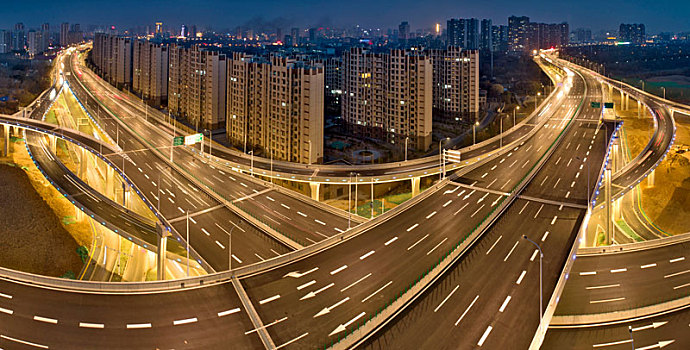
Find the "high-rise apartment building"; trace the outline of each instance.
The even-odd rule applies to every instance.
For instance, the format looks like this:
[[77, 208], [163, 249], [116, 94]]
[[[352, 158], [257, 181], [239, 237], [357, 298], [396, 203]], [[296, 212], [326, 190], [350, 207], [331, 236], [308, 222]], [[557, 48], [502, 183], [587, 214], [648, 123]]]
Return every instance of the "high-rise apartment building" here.
[[24, 24], [20, 22], [15, 24], [13, 34], [12, 42], [12, 46], [13, 50], [24, 50], [26, 45], [26, 35], [25, 31]]
[[36, 31], [32, 29], [27, 34], [27, 51], [30, 56], [35, 56], [43, 51], [42, 46], [42, 34], [40, 31]]
[[113, 36], [102, 33], [96, 33], [94, 37], [92, 55], [91, 57], [92, 63], [96, 68], [97, 73], [105, 80], [116, 86], [120, 87], [131, 86], [132, 80], [132, 39], [128, 37]]
[[432, 58], [433, 76], [433, 103], [434, 115], [439, 119], [455, 119], [473, 123], [477, 117], [479, 110], [479, 52], [475, 50], [464, 50], [459, 47], [452, 46], [442, 50], [434, 49], [428, 51], [428, 56]]
[[50, 27], [49, 23], [43, 23], [41, 27], [41, 51], [46, 51], [50, 46], [51, 42], [51, 38]]
[[490, 51], [494, 51], [493, 38], [493, 27], [491, 19], [483, 19], [481, 22], [481, 31], [480, 38], [481, 36], [480, 45], [479, 49]]
[[0, 30], [0, 54], [9, 53], [12, 49], [12, 34], [10, 31], [4, 30]]
[[523, 16], [511, 16], [508, 20], [509, 49], [513, 51], [522, 51], [526, 49], [527, 45], [527, 35], [528, 27], [530, 22], [529, 17]]
[[168, 107], [171, 113], [185, 119], [198, 130], [214, 130], [225, 126], [226, 118], [226, 56], [218, 52], [204, 49], [197, 45], [190, 47], [184, 47], [172, 44], [169, 48], [169, 62]]
[[405, 41], [409, 39], [410, 35], [410, 26], [408, 22], [404, 21], [403, 23], [402, 21], [398, 28], [398, 37], [400, 41]]
[[232, 59], [228, 60], [227, 85], [227, 132], [228, 140], [239, 148], [246, 151], [259, 149], [263, 151], [265, 157], [301, 163], [318, 163], [323, 159], [324, 87], [324, 69], [290, 58], [276, 56], [266, 57], [256, 57], [243, 53], [233, 53]]
[[498, 26], [492, 26], [492, 39], [493, 51], [499, 51], [504, 52], [508, 50], [509, 37], [508, 32], [508, 26], [504, 25], [500, 25]]
[[412, 146], [425, 151], [431, 143], [432, 119], [432, 62], [428, 56], [404, 50], [392, 50], [386, 53], [374, 53], [361, 48], [352, 48], [343, 55], [343, 83], [342, 116], [347, 125], [359, 135], [383, 139], [391, 143], [405, 142], [408, 137]]
[[132, 90], [136, 93], [141, 94], [142, 99], [150, 101], [153, 105], [160, 105], [167, 100], [168, 90], [168, 69], [169, 63], [168, 46], [161, 44], [151, 42], [147, 40], [136, 40], [133, 45]]
[[299, 28], [294, 27], [292, 28], [291, 29], [291, 38], [292, 40], [291, 45], [293, 46], [297, 46], [299, 45], [300, 33]]
[[645, 25], [640, 23], [641, 24], [620, 24], [619, 33], [619, 41], [629, 42], [635, 44], [642, 44], [646, 42], [646, 32]]
[[480, 33], [479, 20], [475, 18], [471, 18], [467, 19], [451, 19], [447, 21], [447, 34], [448, 38], [447, 42], [448, 46], [454, 46], [466, 49], [478, 49], [480, 42]]
[[65, 22], [63, 22], [60, 27], [60, 45], [64, 47], [69, 45], [69, 23]]
[[525, 46], [522, 48], [527, 51], [542, 49], [554, 48], [567, 45], [569, 42], [569, 27], [568, 23], [551, 24], [530, 22], [527, 26], [527, 31], [525, 35]]

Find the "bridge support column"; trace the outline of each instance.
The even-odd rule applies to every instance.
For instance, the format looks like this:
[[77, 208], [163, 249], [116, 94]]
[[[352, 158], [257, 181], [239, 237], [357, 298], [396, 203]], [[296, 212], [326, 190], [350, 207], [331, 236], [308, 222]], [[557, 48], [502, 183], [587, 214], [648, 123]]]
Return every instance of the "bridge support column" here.
[[319, 201], [320, 195], [320, 183], [310, 182], [311, 198], [314, 200]]
[[613, 220], [617, 220], [621, 218], [621, 209], [622, 197], [621, 197], [614, 201], [613, 206]]
[[421, 178], [419, 177], [412, 177], [411, 179], [412, 197], [419, 195], [420, 191], [420, 182]]
[[624, 105], [625, 95], [622, 89], [618, 91], [620, 91], [620, 98], [621, 98], [619, 110], [623, 110], [624, 109]]
[[604, 181], [605, 185], [605, 190], [606, 226], [606, 234], [604, 244], [607, 245], [611, 245], [613, 236], [613, 226], [614, 228], [612, 217], [613, 214], [611, 209], [612, 205], [611, 198], [611, 164], [610, 161], [607, 165], [605, 172], [605, 177]]
[[629, 109], [630, 95], [628, 94], [626, 94], [625, 103], [625, 109], [627, 110]]
[[158, 222], [157, 226], [158, 236], [157, 264], [157, 280], [165, 280], [166, 250], [167, 252], [167, 239], [169, 234]]
[[108, 198], [115, 199], [115, 188], [116, 188], [114, 183], [114, 171], [110, 166], [106, 166], [106, 173], [105, 194]]
[[86, 181], [87, 161], [87, 156], [86, 152], [87, 152], [85, 148], [81, 148], [80, 163], [79, 174], [78, 175], [82, 180]]
[[613, 96], [613, 86], [610, 84], [608, 84], [609, 92], [609, 98], [611, 98], [612, 100]]
[[639, 118], [641, 118], [641, 112], [642, 110], [641, 103], [638, 99], [637, 104], [638, 119]]
[[130, 197], [129, 185], [125, 182], [123, 182], [122, 185], [123, 192], [122, 199], [122, 206], [126, 208], [127, 208], [127, 204], [129, 203], [129, 195]]
[[49, 144], [51, 152], [53, 152], [53, 154], [57, 155], [56, 144], [56, 136], [52, 135], [49, 135]]
[[5, 125], [4, 127], [3, 125], [4, 136], [4, 147], [3, 156], [9, 156], [10, 149], [9, 145], [10, 139], [10, 126]]
[[651, 171], [647, 178], [647, 186], [650, 187], [654, 187], [655, 185], [655, 170], [657, 169], [655, 169]]

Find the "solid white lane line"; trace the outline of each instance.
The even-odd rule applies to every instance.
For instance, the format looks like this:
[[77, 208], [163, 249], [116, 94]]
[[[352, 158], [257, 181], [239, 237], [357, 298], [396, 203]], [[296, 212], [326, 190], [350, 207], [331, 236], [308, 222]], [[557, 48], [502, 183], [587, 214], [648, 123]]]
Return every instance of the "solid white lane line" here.
[[491, 252], [498, 242], [502, 239], [502, 235], [497, 238], [497, 239], [489, 249], [487, 250], [486, 255], [487, 255]]
[[690, 270], [685, 270], [683, 271], [682, 271], [666, 275], [663, 277], [665, 278], [676, 277], [674, 276], [682, 275], [688, 273], [690, 273]]
[[407, 229], [407, 232], [409, 232], [416, 228], [419, 224], [415, 224], [413, 225]]
[[467, 207], [469, 203], [466, 203], [466, 204], [454, 213], [454, 215], [456, 215], [466, 207]]
[[371, 255], [375, 253], [375, 252], [376, 251], [372, 250], [367, 253], [359, 257], [360, 260], [363, 260]]
[[683, 284], [678, 286], [673, 287], [674, 290], [690, 286], [690, 283], [685, 283], [687, 284]]
[[456, 292], [459, 287], [459, 285], [456, 285], [456, 286], [448, 295], [434, 310], [434, 312], [437, 312], [451, 296]]
[[398, 239], [397, 235], [396, 237], [394, 237], [387, 241], [384, 245], [387, 246], [392, 243]]
[[223, 317], [231, 314], [236, 313], [240, 311], [240, 308], [236, 308], [232, 309], [220, 312], [217, 313], [218, 317]]
[[276, 320], [261, 327], [250, 330], [245, 332], [245, 335], [252, 334], [250, 333], [256, 332], [260, 329], [264, 329], [281, 322], [285, 321], [288, 317], [287, 316], [280, 319]]
[[526, 274], [527, 271], [525, 270], [523, 270], [516, 282], [517, 285], [521, 285], [520, 284]]
[[36, 321], [45, 322], [43, 323], [57, 324], [58, 322], [58, 320], [50, 318], [39, 316], [35, 316], [32, 318]]
[[280, 298], [280, 294], [264, 299], [260, 301], [259, 302], [260, 305], [262, 305], [272, 301], [276, 300]]
[[617, 269], [613, 269], [609, 271], [612, 273], [617, 273], [626, 272], [627, 270], [627, 268], [621, 268]]
[[485, 205], [486, 204], [482, 204], [482, 206], [475, 211], [471, 216], [472, 217], [473, 217], [481, 210], [482, 210]]
[[480, 348], [481, 347], [492, 330], [492, 326], [488, 326], [477, 344]]
[[310, 333], [306, 332], [305, 333], [287, 342], [276, 347], [275, 348], [276, 350], [284, 347], [305, 337]]
[[507, 296], [500, 308], [499, 307], [499, 312], [504, 312], [504, 311], [511, 299], [511, 296]]
[[423, 240], [429, 236], [429, 234], [427, 234], [424, 236], [412, 245], [411, 246], [407, 248], [407, 251], [411, 250], [413, 248]]
[[193, 323], [197, 321], [198, 321], [195, 316], [191, 318], [186, 318], [183, 320], [177, 320], [173, 321], [173, 326], [177, 326], [190, 323]]
[[0, 334], [0, 338], [8, 340], [14, 342], [34, 347], [44, 349], [49, 349], [49, 347], [45, 345], [40, 344], [27, 341]]
[[604, 303], [620, 301], [625, 300], [625, 297], [618, 297], [620, 298], [616, 298], [597, 300], [590, 300], [590, 304]]
[[364, 303], [364, 302], [372, 297], [388, 286], [394, 282], [390, 281], [389, 282], [362, 300], [362, 303]]
[[512, 248], [505, 257], [504, 260], [504, 262], [506, 262], [516, 247], [519, 243], [519, 241], [516, 241], [513, 247]]
[[339, 291], [343, 292], [355, 285], [364, 280], [372, 275], [372, 273], [370, 273], [368, 274], [356, 281], [352, 283]]
[[466, 309], [455, 323], [454, 325], [457, 326], [469, 311], [478, 299], [479, 297], [479, 295], [477, 295]]
[[448, 239], [447, 237], [445, 238], [430, 250], [426, 255], [429, 255], [442, 244]]
[[673, 263], [685, 260], [685, 257], [680, 257], [678, 258], [677, 258], [669, 260], [670, 263]]
[[437, 212], [435, 211], [426, 216], [426, 219], [428, 219], [434, 216]]
[[605, 343], [594, 344], [593, 347], [594, 348], [606, 347], [611, 346], [624, 344], [629, 343], [633, 342], [632, 341], [631, 339], [627, 339], [625, 340], [617, 341]]
[[518, 214], [521, 215], [525, 208], [528, 206], [529, 202], [526, 202], [525, 204], [519, 212]]
[[655, 263], [650, 263], [652, 264], [648, 264], [640, 266], [641, 269], [652, 268], [650, 267], [655, 267], [658, 265]]
[[79, 327], [83, 328], [102, 329], [104, 328], [104, 324], [96, 323], [92, 323], [80, 322], [79, 325]]
[[316, 283], [315, 279], [310, 281], [305, 283], [297, 287], [296, 286], [297, 290], [301, 290], [307, 287]]
[[126, 327], [128, 329], [137, 329], [150, 328], [152, 327], [151, 323], [142, 323], [138, 324], [127, 324]]
[[594, 286], [586, 287], [586, 290], [591, 290], [602, 289], [619, 287], [621, 285], [619, 284], [612, 284], [608, 285]]
[[536, 219], [542, 209], [543, 209], [544, 205], [543, 203], [535, 214], [534, 217]]
[[347, 265], [344, 265], [330, 272], [330, 275], [334, 275], [338, 273], [339, 272], [340, 272], [348, 267]]

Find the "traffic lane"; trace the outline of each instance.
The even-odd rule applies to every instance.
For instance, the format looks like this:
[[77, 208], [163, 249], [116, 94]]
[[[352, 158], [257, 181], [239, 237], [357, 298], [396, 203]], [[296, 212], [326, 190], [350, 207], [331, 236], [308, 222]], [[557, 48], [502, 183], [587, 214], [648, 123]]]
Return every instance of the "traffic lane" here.
[[[324, 210], [317, 211], [304, 205], [296, 200], [285, 200], [291, 198], [283, 195], [279, 198], [280, 193], [274, 192], [270, 192], [252, 197], [234, 203], [239, 207], [248, 212], [259, 213], [260, 220], [299, 243], [305, 246], [312, 244], [344, 231], [347, 229], [347, 222], [340, 217], [330, 213], [326, 216]], [[341, 225], [341, 227], [333, 226], [333, 222]]]
[[690, 262], [685, 244], [677, 244], [666, 247], [633, 252], [591, 257], [582, 257], [577, 259], [556, 311], [557, 315], [596, 313], [616, 311], [656, 304], [686, 296], [690, 285]]
[[[545, 350], [556, 349], [560, 350], [579, 349], [586, 349], [627, 350], [633, 346], [637, 349], [656, 349], [660, 348], [672, 350], [677, 349], [690, 349], [690, 333], [687, 328], [690, 323], [690, 312], [686, 309], [664, 315], [631, 322], [625, 322], [620, 324], [608, 326], [566, 329], [558, 328], [549, 328], [541, 348]], [[631, 335], [629, 326], [632, 328], [632, 340]]]
[[290, 249], [276, 241], [276, 240], [242, 219], [226, 207], [219, 207], [208, 212], [190, 216], [188, 223], [185, 215], [172, 224], [182, 237], [179, 243], [185, 246], [187, 227], [189, 222], [190, 244], [216, 271], [228, 270], [228, 259], [231, 249], [233, 257], [232, 266], [237, 267], [255, 263], [287, 253]]
[[[544, 295], [547, 300], [559, 275], [574, 235], [583, 216], [582, 211], [550, 205], [539, 210], [540, 204], [518, 199], [478, 242], [431, 288], [365, 344], [364, 348], [420, 348], [463, 349], [477, 348], [489, 325], [493, 327], [481, 346], [492, 349], [513, 348], [527, 348], [538, 325], [539, 258], [533, 245], [520, 237], [524, 234], [541, 244], [544, 252]], [[551, 224], [554, 216], [561, 218]]]
[[[432, 265], [487, 215], [497, 196], [493, 194], [483, 199], [479, 209], [470, 210], [467, 206], [480, 200], [480, 194], [474, 194], [466, 199], [457, 195], [461, 190], [456, 186], [448, 186], [410, 209], [408, 215], [402, 214], [364, 234], [344, 242], [319, 254], [286, 266], [242, 281], [263, 320], [276, 320], [288, 316], [287, 320], [268, 329], [276, 343], [288, 342], [308, 330], [309, 336], [299, 341], [301, 345], [313, 347], [322, 346], [331, 339], [328, 335], [341, 324], [345, 324], [363, 312], [368, 315], [384, 305]], [[342, 304], [335, 306], [327, 315], [314, 317], [318, 312], [346, 298], [350, 298]], [[416, 264], [401, 263], [401, 257]]]
[[[261, 343], [255, 332], [245, 335], [253, 327], [231, 284], [227, 283], [216, 286], [182, 291], [151, 294], [115, 295], [64, 292], [0, 280], [0, 294], [11, 297], [0, 297], [0, 315], [1, 335], [54, 348], [100, 348], [107, 344], [108, 348], [121, 349], [184, 348], [227, 348], [228, 342], [240, 348], [261, 348]], [[33, 348], [0, 336], [0, 346], [7, 349]]]

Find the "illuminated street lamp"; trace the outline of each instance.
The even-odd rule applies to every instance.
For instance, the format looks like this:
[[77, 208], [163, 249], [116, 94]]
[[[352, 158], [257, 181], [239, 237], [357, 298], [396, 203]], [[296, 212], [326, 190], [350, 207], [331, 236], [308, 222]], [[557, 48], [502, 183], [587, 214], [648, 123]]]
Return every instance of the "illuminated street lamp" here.
[[516, 107], [513, 111], [513, 126], [517, 125], [516, 124], [516, 111], [520, 109], [519, 105], [518, 107], [517, 105]]
[[473, 123], [473, 145], [476, 144], [476, 127], [479, 126], [479, 122], [477, 120], [474, 125]]

